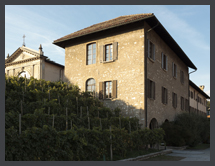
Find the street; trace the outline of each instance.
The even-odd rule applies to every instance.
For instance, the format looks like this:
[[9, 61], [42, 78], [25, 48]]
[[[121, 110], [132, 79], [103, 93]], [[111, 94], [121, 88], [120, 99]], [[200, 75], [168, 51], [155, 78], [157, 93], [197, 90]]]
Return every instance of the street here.
[[203, 150], [173, 150], [172, 153], [166, 155], [169, 156], [176, 156], [187, 157], [179, 161], [210, 161], [210, 148]]

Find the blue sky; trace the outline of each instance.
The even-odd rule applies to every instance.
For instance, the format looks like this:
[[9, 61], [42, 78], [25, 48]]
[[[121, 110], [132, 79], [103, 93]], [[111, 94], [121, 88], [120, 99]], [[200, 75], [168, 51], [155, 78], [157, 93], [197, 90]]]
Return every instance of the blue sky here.
[[[26, 47], [38, 50], [40, 44], [42, 44], [44, 54], [54, 61], [63, 65], [65, 64], [64, 60], [65, 50], [51, 43], [54, 41], [54, 40], [94, 24], [125, 15], [144, 13], [154, 13], [157, 18], [191, 60], [198, 69], [195, 73], [190, 74], [190, 78], [197, 86], [201, 85], [205, 85], [205, 92], [210, 95], [210, 5], [130, 5], [91, 5], [93, 6], [83, 5], [78, 6], [72, 5], [65, 6], [55, 5], [6, 5], [5, 8], [5, 58], [9, 52], [10, 56], [18, 47], [22, 46], [24, 33], [26, 37], [25, 40]], [[191, 68], [190, 72], [194, 70]]]

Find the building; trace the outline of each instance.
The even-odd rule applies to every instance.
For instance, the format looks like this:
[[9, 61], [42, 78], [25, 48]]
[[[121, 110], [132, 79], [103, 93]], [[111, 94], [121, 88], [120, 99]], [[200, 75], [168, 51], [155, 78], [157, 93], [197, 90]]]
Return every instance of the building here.
[[64, 73], [64, 66], [49, 60], [47, 56], [44, 56], [44, 54], [42, 50], [42, 46], [40, 44], [39, 51], [34, 50], [27, 47], [23, 44], [23, 46], [18, 48], [10, 57], [9, 54], [5, 60], [5, 74], [11, 76], [22, 76], [28, 78], [32, 76], [37, 79], [43, 79], [47, 81], [58, 81], [63, 79]]
[[204, 90], [204, 86], [201, 86], [199, 87], [196, 85], [190, 80], [189, 83], [190, 90], [189, 91], [190, 108], [190, 112], [195, 113], [202, 115], [207, 116], [207, 102], [206, 100], [211, 98], [202, 90]]
[[188, 67], [197, 69], [191, 61], [154, 15], [150, 13], [148, 14], [141, 14], [122, 16], [103, 22], [91, 26], [65, 36], [54, 41], [52, 43], [65, 49], [65, 79], [79, 86], [82, 91], [94, 91], [96, 96], [108, 107], [112, 109], [117, 107], [121, 108], [123, 116], [138, 117], [143, 127], [155, 128], [166, 120], [170, 121], [174, 120], [175, 116], [180, 113], [185, 111], [189, 111], [189, 99], [188, 93], [189, 87], [189, 80]]

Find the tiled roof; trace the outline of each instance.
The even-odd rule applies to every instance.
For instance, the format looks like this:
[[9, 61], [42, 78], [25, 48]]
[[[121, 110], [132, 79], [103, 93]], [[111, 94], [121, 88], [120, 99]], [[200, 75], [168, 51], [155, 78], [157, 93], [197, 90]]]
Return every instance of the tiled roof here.
[[96, 32], [111, 28], [122, 25], [134, 22], [150, 17], [154, 16], [154, 14], [152, 13], [148, 13], [146, 14], [140, 14], [128, 15], [122, 16], [109, 20], [96, 24], [93, 25], [75, 32], [60, 38], [54, 41], [53, 43], [57, 43], [60, 42], [77, 37], [85, 35]]

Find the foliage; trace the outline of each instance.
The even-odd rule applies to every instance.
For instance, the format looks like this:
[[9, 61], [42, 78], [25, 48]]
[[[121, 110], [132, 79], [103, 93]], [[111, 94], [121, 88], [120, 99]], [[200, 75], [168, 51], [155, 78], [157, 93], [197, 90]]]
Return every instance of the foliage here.
[[202, 116], [203, 115], [198, 115], [193, 113], [189, 114], [188, 113], [185, 113], [177, 115], [174, 122], [167, 122], [163, 123], [161, 127], [163, 128], [166, 134], [165, 139], [167, 145], [179, 146], [188, 145], [192, 147], [197, 145], [198, 143], [202, 142], [206, 142], [210, 134], [210, 126], [209, 122], [207, 118]]
[[[105, 154], [106, 160], [110, 160], [110, 145], [112, 144], [113, 155], [119, 155], [124, 158], [129, 150], [144, 149], [149, 144], [154, 144], [162, 141], [164, 133], [162, 129], [151, 130], [147, 129], [140, 129], [138, 118], [120, 117], [120, 109], [111, 110], [103, 106], [102, 102], [95, 98], [88, 92], [80, 92], [80, 89], [75, 85], [68, 84], [62, 81], [54, 82], [41, 80], [37, 80], [32, 77], [29, 79], [14, 77], [6, 77], [5, 106], [5, 139], [6, 143], [5, 154], [5, 160], [10, 161], [77, 161], [100, 160]], [[22, 131], [19, 136], [19, 114], [22, 114], [21, 121], [21, 127]]]

